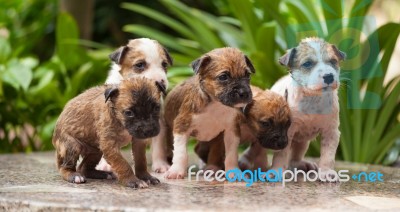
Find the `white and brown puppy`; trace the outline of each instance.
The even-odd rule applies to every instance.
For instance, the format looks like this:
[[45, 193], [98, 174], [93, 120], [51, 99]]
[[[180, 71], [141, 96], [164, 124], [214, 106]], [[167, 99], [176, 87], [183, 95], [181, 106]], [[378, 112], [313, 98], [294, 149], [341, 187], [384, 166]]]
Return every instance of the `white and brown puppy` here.
[[192, 65], [195, 75], [174, 88], [166, 97], [165, 105], [166, 137], [170, 143], [173, 138], [173, 156], [172, 165], [164, 176], [169, 179], [177, 179], [185, 177], [188, 162], [187, 147], [187, 142], [190, 136], [194, 137], [199, 141], [209, 141], [221, 133], [223, 133], [223, 137], [226, 152], [225, 167], [228, 170], [233, 169], [238, 167], [238, 154], [237, 150], [240, 142], [240, 127], [237, 120], [242, 117], [238, 108], [244, 106], [252, 100], [252, 93], [250, 87], [250, 76], [255, 70], [249, 59], [243, 53], [237, 49], [228, 47], [212, 50], [193, 62]]
[[[272, 169], [282, 168], [287, 169], [289, 165], [293, 168], [301, 169], [306, 171], [320, 168], [322, 172], [321, 175], [324, 178], [328, 172], [334, 168], [336, 151], [339, 143], [340, 134], [339, 127], [339, 106], [337, 90], [339, 86], [340, 62], [345, 59], [345, 53], [339, 51], [335, 45], [330, 44], [319, 38], [312, 37], [303, 39], [297, 47], [288, 50], [286, 54], [280, 58], [279, 62], [289, 69], [290, 75], [283, 77], [277, 83], [270, 89], [283, 95], [287, 89], [288, 93], [288, 101], [292, 114], [292, 123], [288, 132], [289, 145], [283, 150], [274, 154]], [[309, 142], [319, 135], [321, 135], [321, 154], [319, 164], [312, 163], [304, 160], [304, 156], [309, 146]]]
[[[137, 77], [144, 77], [156, 81], [165, 91], [168, 87], [167, 72], [167, 68], [172, 65], [173, 61], [167, 50], [157, 41], [146, 38], [140, 38], [131, 40], [130, 40], [127, 45], [119, 48], [109, 56], [113, 63], [105, 84], [119, 84], [122, 80]], [[164, 138], [154, 137], [152, 140], [152, 169], [157, 172], [165, 172], [169, 167], [169, 163], [167, 162], [166, 147]], [[111, 167], [103, 158], [97, 167], [98, 170], [111, 171]], [[160, 122], [161, 131], [165, 130], [162, 116], [161, 115]]]

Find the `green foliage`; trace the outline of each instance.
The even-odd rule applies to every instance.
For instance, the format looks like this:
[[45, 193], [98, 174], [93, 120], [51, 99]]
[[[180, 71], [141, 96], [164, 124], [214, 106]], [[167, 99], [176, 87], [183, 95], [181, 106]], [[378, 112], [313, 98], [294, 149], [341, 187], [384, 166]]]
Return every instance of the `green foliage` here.
[[[161, 12], [133, 3], [123, 3], [122, 7], [155, 20], [169, 27], [177, 36], [171, 35], [144, 25], [126, 25], [123, 30], [142, 36], [154, 38], [173, 50], [173, 55], [178, 65], [186, 65], [205, 52], [217, 47], [228, 46], [238, 47], [250, 56], [257, 70], [256, 75], [252, 77], [252, 83], [261, 87], [268, 88], [278, 79], [285, 74], [285, 70], [277, 64], [278, 57], [283, 54], [284, 50], [295, 46], [303, 38], [309, 36], [317, 36], [335, 44], [348, 55], [348, 59], [343, 64], [341, 77], [342, 85], [339, 91], [340, 98], [341, 140], [338, 157], [345, 160], [372, 163], [382, 163], [389, 150], [400, 136], [400, 125], [398, 116], [400, 111], [399, 97], [400, 93], [400, 77], [397, 77], [387, 84], [382, 83], [398, 37], [400, 28], [398, 23], [389, 23], [372, 31], [368, 30], [374, 27], [374, 18], [368, 16], [369, 8], [372, 4], [373, 0], [357, 0], [346, 5], [344, 1], [314, 0], [299, 1], [295, 0], [240, 0], [226, 0], [223, 8], [229, 8], [231, 17], [214, 15], [185, 5], [176, 0], [160, 0], [167, 10], [176, 17], [170, 17]], [[319, 143], [313, 141], [309, 153], [315, 156], [319, 154]]]
[[[105, 79], [108, 67], [107, 53], [112, 50], [108, 49], [94, 51], [83, 49], [79, 44], [79, 33], [75, 22], [68, 14], [60, 13], [57, 17], [55, 51], [49, 60], [41, 61], [35, 56], [28, 54], [36, 46], [27, 47], [26, 42], [16, 42], [17, 34], [23, 33], [26, 28], [20, 29], [7, 28], [10, 34], [9, 38], [0, 38], [1, 49], [0, 54], [0, 98], [0, 152], [32, 151], [52, 149], [51, 138], [56, 120], [66, 102], [90, 86], [100, 84]], [[25, 39], [35, 38], [43, 35], [44, 31], [38, 31], [32, 35], [27, 32]], [[40, 15], [38, 22], [31, 23], [35, 25], [42, 24]]]

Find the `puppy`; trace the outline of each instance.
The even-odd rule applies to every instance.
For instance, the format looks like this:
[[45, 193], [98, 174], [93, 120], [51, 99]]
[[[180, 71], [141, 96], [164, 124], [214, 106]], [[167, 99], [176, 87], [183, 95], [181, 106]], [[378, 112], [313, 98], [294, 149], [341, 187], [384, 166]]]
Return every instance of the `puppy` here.
[[255, 72], [253, 65], [247, 57], [237, 49], [233, 48], [220, 48], [211, 51], [193, 62], [192, 65], [195, 75], [174, 88], [166, 97], [165, 105], [166, 137], [169, 143], [173, 140], [173, 154], [172, 165], [165, 175], [166, 178], [172, 179], [183, 178], [186, 174], [186, 170], [188, 161], [187, 148], [187, 142], [190, 136], [195, 138], [200, 141], [208, 141], [222, 133], [226, 151], [225, 168], [232, 169], [238, 167], [237, 148], [240, 141], [240, 129], [237, 120], [241, 118], [241, 113], [238, 108], [242, 107], [249, 103], [252, 98], [252, 94], [249, 83], [251, 73]]
[[160, 44], [157, 41], [145, 38], [136, 39], [130, 40], [127, 45], [119, 48], [108, 56], [112, 61], [112, 67], [107, 78], [106, 84], [119, 84], [121, 80], [136, 77], [145, 77], [156, 81], [163, 85], [165, 89], [168, 87], [168, 82], [166, 74], [168, 66], [172, 65], [173, 61], [167, 50]]
[[288, 101], [292, 114], [292, 123], [288, 133], [289, 145], [282, 151], [274, 154], [272, 169], [282, 168], [287, 169], [289, 164], [294, 168], [305, 170], [305, 171], [318, 169], [316, 164], [304, 160], [304, 156], [309, 146], [309, 141], [315, 139], [317, 135], [321, 135], [321, 154], [318, 166], [322, 171], [321, 176], [325, 177], [328, 171], [334, 169], [336, 150], [338, 146], [340, 137], [339, 124], [339, 105], [337, 91], [339, 84], [339, 78], [340, 70], [339, 63], [345, 59], [345, 53], [339, 51], [335, 45], [330, 44], [319, 38], [309, 38], [303, 39], [298, 46], [287, 51], [287, 53], [279, 59], [280, 64], [284, 65], [289, 69], [290, 75], [283, 77], [270, 89], [283, 95], [287, 89], [288, 95]]
[[[239, 168], [243, 170], [253, 170], [259, 168], [266, 172], [268, 163], [266, 153], [267, 149], [280, 150], [286, 147], [288, 143], [287, 132], [291, 123], [290, 110], [288, 105], [284, 98], [275, 92], [269, 91], [264, 91], [257, 87], [251, 86], [253, 96], [253, 101], [243, 108], [244, 121], [240, 123], [241, 143], [250, 142], [250, 146], [245, 151], [239, 160]], [[220, 135], [208, 143], [203, 142], [196, 144], [195, 151], [202, 161], [208, 165], [204, 169], [217, 171], [223, 167], [224, 152], [224, 148]]]
[[[139, 188], [147, 187], [148, 183], [158, 184], [159, 180], [148, 173], [145, 153], [146, 143], [140, 140], [158, 135], [160, 129], [159, 122], [161, 94], [154, 81], [138, 78], [122, 81], [118, 87], [108, 85], [91, 88], [68, 102], [57, 121], [54, 132], [52, 142], [56, 150], [57, 166], [64, 180], [73, 183], [84, 183], [86, 178], [103, 179], [111, 179], [112, 175], [108, 172], [96, 170], [95, 167], [103, 156], [110, 164], [120, 183], [128, 187]], [[133, 139], [132, 150], [135, 166], [135, 175], [130, 165], [121, 155], [120, 148], [128, 144]], [[76, 167], [79, 156], [83, 158], [78, 168]]]
[[[127, 45], [119, 48], [109, 56], [113, 63], [105, 84], [119, 84], [121, 80], [136, 77], [145, 77], [153, 80], [157, 82], [166, 90], [168, 87], [167, 72], [167, 68], [173, 64], [173, 60], [167, 50], [160, 44], [157, 41], [146, 38], [140, 38], [138, 39], [130, 40]], [[157, 172], [165, 172], [170, 166], [168, 162], [167, 163], [166, 147], [164, 138], [154, 137], [152, 140], [152, 169]], [[102, 159], [96, 169], [107, 171], [112, 171], [110, 166], [102, 157]], [[160, 118], [160, 126], [162, 132], [164, 129], [164, 122], [162, 118]]]

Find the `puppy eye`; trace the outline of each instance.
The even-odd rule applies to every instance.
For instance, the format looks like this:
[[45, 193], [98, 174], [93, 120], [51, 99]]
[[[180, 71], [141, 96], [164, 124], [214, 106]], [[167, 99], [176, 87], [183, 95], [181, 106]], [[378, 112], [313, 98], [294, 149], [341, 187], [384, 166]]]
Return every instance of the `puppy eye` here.
[[265, 121], [259, 121], [260, 125], [264, 128], [270, 128], [272, 126], [273, 122], [273, 120], [271, 119], [269, 119]]
[[313, 62], [311, 61], [307, 61], [301, 65], [302, 67], [308, 69], [312, 67], [313, 66]]
[[133, 111], [129, 110], [126, 110], [123, 112], [126, 117], [128, 117], [132, 118], [134, 115]]
[[168, 63], [164, 61], [163, 61], [161, 65], [162, 65], [163, 69], [167, 69], [168, 65]]
[[334, 66], [336, 66], [338, 62], [336, 59], [331, 59], [329, 62]]
[[246, 79], [250, 79], [251, 74], [250, 73], [246, 71], [245, 76]]
[[218, 76], [218, 78], [219, 81], [224, 81], [228, 80], [229, 76], [228, 74], [224, 73]]
[[144, 62], [139, 62], [134, 65], [134, 66], [136, 69], [143, 70], [145, 67], [146, 63]]

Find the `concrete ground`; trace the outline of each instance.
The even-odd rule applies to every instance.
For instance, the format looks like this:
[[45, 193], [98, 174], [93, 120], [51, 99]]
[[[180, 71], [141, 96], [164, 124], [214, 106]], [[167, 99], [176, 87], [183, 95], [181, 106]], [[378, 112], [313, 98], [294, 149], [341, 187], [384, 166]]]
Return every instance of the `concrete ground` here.
[[[243, 182], [215, 182], [179, 180], [164, 180], [161, 174], [154, 174], [163, 182], [159, 185], [149, 187], [151, 188], [137, 190], [121, 186], [114, 180], [93, 180], [89, 179], [87, 183], [78, 185], [69, 183], [62, 180], [55, 167], [54, 151], [45, 153], [0, 155], [0, 211], [89, 211], [93, 210], [106, 211], [143, 211], [154, 210], [225, 211], [239, 210], [306, 211], [335, 210], [365, 211], [372, 210], [400, 211], [400, 169], [378, 166], [363, 165], [338, 162], [336, 169], [346, 169], [350, 170], [351, 175], [362, 171], [367, 172], [378, 171], [383, 174], [383, 182], [361, 182], [351, 179], [347, 182], [335, 183], [307, 182], [289, 182], [284, 188], [281, 183], [256, 183], [249, 187]], [[192, 155], [191, 164], [198, 160]]]

